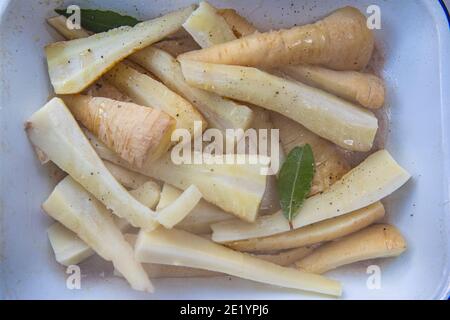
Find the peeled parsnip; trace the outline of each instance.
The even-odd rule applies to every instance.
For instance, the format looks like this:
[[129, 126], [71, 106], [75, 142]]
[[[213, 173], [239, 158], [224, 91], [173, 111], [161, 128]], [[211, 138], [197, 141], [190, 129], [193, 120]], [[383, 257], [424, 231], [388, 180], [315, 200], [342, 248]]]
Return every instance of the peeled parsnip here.
[[182, 54], [179, 58], [219, 64], [227, 64], [247, 66], [256, 66], [266, 68], [272, 68], [284, 65], [317, 64], [338, 70], [361, 70], [366, 66], [371, 56], [374, 45], [374, 37], [371, 30], [367, 28], [365, 16], [357, 9], [350, 7], [346, 7], [337, 10], [325, 18], [313, 24], [295, 27], [287, 30], [272, 31], [264, 33], [255, 33], [236, 40], [204, 49]]
[[339, 282], [317, 275], [301, 272], [291, 268], [282, 267], [259, 259], [243, 253], [237, 252], [195, 235], [176, 229], [168, 230], [159, 228], [150, 233], [140, 232], [135, 245], [135, 255], [138, 260], [144, 263], [153, 263], [175, 265], [182, 265], [187, 267], [198, 268], [229, 274], [246, 279], [289, 288], [339, 296], [342, 292]]
[[[365, 107], [372, 109], [380, 108], [384, 103], [385, 91], [383, 81], [375, 75], [352, 71], [337, 71], [317, 66], [300, 65], [296, 66], [291, 65], [289, 66], [280, 66], [280, 70], [285, 74], [296, 80], [334, 94], [340, 97], [353, 102], [358, 103]], [[255, 27], [233, 9], [224, 9], [218, 11], [225, 19], [234, 32], [237, 37], [242, 37], [258, 32]]]
[[106, 98], [85, 96], [86, 95], [71, 95], [63, 97], [64, 101], [76, 119], [80, 122], [110, 148], [111, 148], [125, 160], [131, 164], [141, 168], [145, 161], [151, 161], [158, 158], [169, 149], [171, 141], [171, 136], [172, 132], [175, 128], [176, 121], [165, 113], [161, 111], [131, 103], [118, 101]]
[[346, 173], [351, 169], [342, 152], [340, 152], [334, 144], [318, 136], [300, 124], [278, 113], [272, 112], [270, 116], [274, 127], [279, 129], [279, 136], [281, 144], [285, 153], [288, 154], [294, 147], [309, 144], [313, 151], [315, 163], [315, 172], [309, 196], [311, 196], [324, 191], [341, 178]]
[[406, 241], [397, 229], [393, 226], [385, 224], [378, 224], [324, 245], [320, 247], [296, 263], [297, 268], [310, 272], [321, 274], [341, 266], [364, 260], [398, 256], [406, 250]]
[[[298, 214], [292, 221], [292, 227], [296, 229], [321, 221], [333, 218], [368, 206], [384, 198], [402, 186], [411, 176], [401, 167], [395, 161], [386, 150], [380, 150], [369, 156], [360, 164], [345, 175], [324, 192], [306, 199]], [[290, 231], [289, 223], [281, 211], [273, 215], [260, 217], [252, 224], [247, 224], [240, 221], [227, 221], [211, 225], [213, 232], [213, 241], [220, 242], [226, 242], [267, 236]]]
[[229, 65], [207, 63], [183, 59], [181, 65], [183, 74], [187, 82], [195, 87], [210, 91], [223, 96], [253, 104], [279, 113], [299, 123], [320, 136], [346, 149], [354, 151], [370, 151], [378, 128], [378, 122], [373, 113], [323, 91], [303, 84], [278, 77], [255, 68]]
[[118, 228], [114, 223], [110, 212], [99, 202], [94, 198], [69, 176], [68, 176], [58, 184], [52, 193], [42, 206], [45, 211], [52, 217], [60, 222], [66, 227], [74, 232], [96, 252], [104, 259], [112, 262], [115, 268], [121, 272], [134, 289], [144, 291], [153, 291], [152, 285], [140, 263], [135, 260], [132, 247], [126, 241]]
[[[204, 200], [200, 200], [197, 204], [185, 218], [181, 222], [177, 224], [176, 228], [196, 234], [206, 234], [211, 232], [210, 224], [218, 222], [228, 220], [233, 218], [233, 216], [225, 212], [218, 207], [211, 204]], [[163, 209], [169, 205], [181, 195], [182, 191], [166, 183], [163, 186], [161, 193], [160, 200], [157, 206], [157, 210]]]
[[[132, 189], [136, 189], [151, 179], [148, 177], [115, 164], [111, 162], [105, 160], [103, 161], [105, 166], [119, 183], [123, 185], [124, 187]], [[155, 186], [155, 191], [161, 191], [159, 185], [157, 189]]]
[[210, 127], [219, 129], [224, 132], [228, 129], [241, 129], [246, 130], [250, 125], [253, 117], [252, 110], [246, 106], [224, 98], [218, 95], [202, 90], [193, 87], [186, 83], [179, 64], [171, 55], [159, 49], [150, 46], [130, 56], [130, 60], [140, 65], [158, 77], [165, 85], [185, 98], [202, 113]]
[[201, 132], [194, 132], [194, 121], [202, 122], [203, 126], [198, 126], [199, 130], [207, 128], [207, 123], [200, 113], [186, 100], [168, 88], [160, 82], [147, 75], [140, 72], [128, 65], [122, 63], [119, 64], [104, 76], [104, 78], [131, 98], [135, 103], [163, 111], [176, 120], [176, 129], [187, 129], [192, 136], [195, 134], [201, 134]]
[[193, 11], [192, 6], [152, 20], [140, 23], [133, 27], [126, 26], [90, 36], [86, 38], [52, 43], [45, 48], [50, 78], [52, 84], [57, 94], [67, 94], [80, 93], [117, 63], [136, 51], [158, 41], [176, 31]]
[[293, 248], [302, 247], [314, 244], [333, 240], [347, 235], [362, 229], [368, 226], [384, 217], [385, 211], [381, 202], [377, 202], [369, 206], [341, 216], [331, 219], [326, 220], [302, 227], [295, 230], [282, 233], [267, 237], [250, 239], [226, 243], [225, 245], [235, 250], [251, 252], [256, 251], [262, 251], [283, 250]]

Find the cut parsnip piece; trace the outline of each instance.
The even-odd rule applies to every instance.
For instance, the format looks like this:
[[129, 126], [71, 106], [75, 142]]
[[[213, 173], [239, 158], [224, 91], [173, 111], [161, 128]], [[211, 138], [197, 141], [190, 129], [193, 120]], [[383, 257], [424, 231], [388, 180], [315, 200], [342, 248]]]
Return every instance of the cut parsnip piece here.
[[245, 130], [249, 127], [253, 117], [251, 109], [246, 106], [224, 98], [218, 95], [202, 90], [193, 87], [186, 83], [179, 64], [171, 55], [158, 48], [148, 47], [130, 56], [131, 60], [140, 65], [155, 75], [168, 87], [182, 96], [194, 105], [202, 114], [206, 119], [210, 127], [219, 129], [224, 132], [228, 129], [241, 129]]
[[311, 247], [302, 247], [300, 248], [295, 248], [290, 250], [286, 250], [279, 253], [271, 254], [252, 254], [250, 255], [259, 259], [273, 263], [282, 266], [290, 266], [301, 259], [310, 254], [314, 249]]
[[393, 226], [385, 224], [378, 224], [367, 228], [338, 240], [331, 242], [320, 247], [309, 255], [297, 262], [296, 265], [299, 269], [314, 273], [323, 273], [341, 266], [360, 261], [378, 258], [382, 258], [398, 256], [406, 250], [406, 241], [397, 229]]
[[70, 95], [63, 97], [64, 101], [76, 119], [95, 135], [104, 143], [132, 165], [140, 167], [147, 161], [151, 161], [158, 158], [169, 149], [171, 142], [171, 136], [176, 124], [175, 120], [165, 113], [159, 110], [145, 107], [132, 103], [118, 101], [106, 98], [85, 96], [86, 95]]
[[154, 44], [153, 47], [163, 50], [171, 55], [175, 57], [183, 53], [190, 51], [196, 50], [200, 48], [198, 44], [189, 35], [188, 37], [170, 40], [164, 40]]
[[[298, 214], [291, 222], [294, 229], [339, 216], [365, 207], [384, 198], [402, 186], [411, 177], [403, 168], [399, 166], [386, 150], [381, 150], [369, 156], [360, 164], [350, 171], [323, 193], [307, 198]], [[282, 213], [279, 212], [273, 215], [260, 217], [252, 224], [247, 224], [240, 221], [226, 221], [211, 225], [213, 231], [213, 241], [220, 242], [226, 242], [268, 236], [284, 232], [290, 231], [289, 223]]]
[[[129, 169], [165, 182], [183, 190], [192, 185], [196, 186], [207, 201], [219, 207], [225, 211], [229, 212], [246, 221], [250, 222], [255, 221], [265, 189], [267, 176], [260, 173], [267, 170], [271, 159], [263, 156], [241, 154], [237, 155], [215, 156], [195, 152], [191, 154], [191, 159], [202, 159], [202, 164], [176, 164], [172, 162], [170, 153], [151, 163], [145, 165], [140, 169], [129, 166], [111, 151], [104, 148], [97, 142], [92, 143], [100, 157], [120, 165], [124, 165]], [[226, 157], [233, 157], [234, 164], [226, 164]]]
[[138, 260], [145, 263], [154, 263], [174, 265], [180, 265], [225, 273], [246, 279], [284, 287], [310, 291], [337, 296], [341, 295], [341, 287], [339, 282], [320, 276], [302, 272], [289, 268], [279, 266], [256, 258], [246, 254], [237, 252], [200, 237], [181, 230], [158, 228], [150, 233], [140, 232], [135, 247], [135, 255]]
[[[206, 234], [211, 232], [210, 224], [218, 222], [228, 220], [233, 218], [233, 216], [225, 212], [218, 207], [211, 204], [204, 200], [200, 200], [196, 206], [191, 211], [181, 222], [177, 224], [176, 228], [197, 234]], [[180, 190], [166, 183], [163, 186], [161, 193], [160, 200], [157, 206], [158, 211], [165, 208], [176, 200], [183, 193]]]
[[156, 182], [152, 181], [147, 181], [137, 188], [130, 191], [130, 193], [132, 196], [143, 204], [151, 209], [155, 209], [158, 203], [160, 198], [161, 188]]
[[341, 216], [331, 219], [329, 219], [290, 231], [267, 237], [250, 239], [226, 243], [227, 246], [235, 250], [251, 252], [254, 251], [265, 251], [282, 250], [306, 246], [318, 243], [334, 240], [360, 230], [383, 218], [385, 213], [384, 208], [380, 201], [369, 206]]
[[26, 125], [26, 131], [31, 142], [45, 153], [47, 157], [79, 183], [116, 215], [129, 221], [133, 226], [151, 230], [159, 224], [155, 219], [155, 213], [132, 197], [114, 178], [104, 165], [102, 161], [95, 152], [70, 112], [61, 99], [55, 97], [43, 107], [32, 115]]
[[58, 222], [56, 222], [47, 229], [47, 234], [57, 262], [65, 266], [76, 265], [94, 254], [94, 250], [82, 240], [73, 232]]
[[105, 166], [119, 183], [123, 185], [124, 187], [132, 189], [136, 189], [151, 179], [148, 177], [115, 164], [109, 161], [105, 160], [104, 163]]
[[231, 28], [236, 37], [239, 38], [255, 33], [258, 30], [254, 26], [241, 16], [233, 9], [219, 9], [218, 12], [225, 20], [230, 28]]
[[378, 127], [378, 120], [370, 111], [366, 110], [318, 89], [303, 84], [278, 77], [254, 68], [238, 66], [211, 64], [195, 61], [181, 60], [182, 73], [188, 83], [199, 88], [213, 92], [226, 97], [243, 101], [280, 113], [300, 123], [310, 130], [322, 137], [346, 149], [354, 151], [367, 151], [371, 149]]
[[69, 176], [68, 176], [58, 184], [52, 193], [42, 206], [45, 211], [52, 217], [60, 222], [66, 227], [74, 232], [105, 260], [112, 261], [116, 269], [120, 271], [131, 285], [133, 289], [144, 291], [153, 291], [152, 285], [141, 265], [135, 260], [132, 248], [123, 237], [120, 231], [114, 223], [110, 212], [99, 202], [94, 198]]
[[279, 138], [284, 151], [287, 154], [295, 147], [309, 144], [313, 151], [315, 163], [315, 172], [309, 196], [311, 196], [324, 191], [341, 178], [346, 173], [351, 169], [342, 152], [340, 152], [334, 144], [324, 139], [313, 133], [300, 124], [280, 114], [274, 112], [270, 115], [274, 127], [279, 129]]
[[337, 71], [316, 66], [298, 65], [300, 66], [285, 66], [280, 68], [281, 71], [294, 79], [317, 88], [327, 91], [347, 100], [357, 103], [369, 109], [377, 109], [383, 106], [384, 102], [385, 92], [383, 81], [375, 75], [353, 71]]
[[232, 31], [223, 17], [218, 14], [216, 8], [204, 1], [200, 2], [198, 7], [183, 24], [184, 29], [185, 29], [203, 49], [213, 45], [235, 40], [236, 38]]
[[180, 56], [180, 59], [186, 59], [214, 63], [248, 66], [258, 66], [266, 68], [271, 68], [284, 65], [311, 64], [320, 64], [338, 70], [360, 70], [366, 66], [372, 54], [374, 43], [374, 37], [372, 31], [366, 26], [366, 17], [357, 9], [350, 7], [346, 7], [337, 10], [325, 18], [313, 24], [295, 27], [287, 30], [272, 31], [265, 33], [255, 33], [239, 39], [197, 51], [188, 52]]
[[182, 24], [193, 11], [192, 6], [152, 20], [140, 23], [133, 27], [125, 26], [121, 27], [80, 39], [52, 43], [45, 48], [50, 78], [56, 94], [72, 94], [81, 92], [116, 64], [134, 52], [160, 40], [180, 28]]
[[207, 123], [200, 113], [186, 100], [166, 87], [165, 85], [145, 74], [141, 73], [128, 65], [120, 63], [103, 77], [120, 90], [133, 99], [135, 103], [163, 111], [168, 114], [176, 120], [176, 128], [180, 128], [187, 129], [192, 136], [195, 134], [201, 134], [201, 132], [194, 133], [194, 121], [203, 122], [203, 125], [198, 127], [204, 129], [207, 127]]

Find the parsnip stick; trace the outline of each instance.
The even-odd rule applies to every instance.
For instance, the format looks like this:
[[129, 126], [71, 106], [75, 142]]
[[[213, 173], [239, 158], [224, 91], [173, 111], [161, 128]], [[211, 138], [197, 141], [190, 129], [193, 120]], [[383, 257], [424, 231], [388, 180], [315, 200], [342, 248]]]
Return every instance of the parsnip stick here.
[[195, 235], [176, 229], [168, 230], [159, 228], [150, 233], [140, 232], [135, 247], [135, 255], [138, 260], [145, 263], [157, 263], [175, 265], [180, 265], [225, 273], [247, 279], [279, 286], [339, 296], [342, 292], [339, 282], [323, 277], [276, 265], [224, 247]]
[[151, 161], [158, 158], [169, 149], [171, 142], [171, 136], [172, 132], [175, 128], [176, 121], [165, 113], [154, 109], [145, 107], [132, 103], [122, 102], [106, 98], [94, 97], [79, 95], [64, 96], [64, 101], [71, 111], [75, 118], [79, 121], [89, 130], [130, 164], [141, 167], [145, 161]]
[[[347, 100], [360, 104], [365, 107], [372, 109], [383, 107], [385, 92], [383, 81], [375, 75], [352, 71], [337, 71], [317, 66], [299, 65], [297, 66], [280, 66], [281, 71], [294, 79], [323, 90], [327, 91]], [[246, 36], [254, 33], [258, 30], [244, 18], [239, 15], [235, 10], [228, 9], [218, 11], [225, 19], [230, 27], [232, 27], [235, 34], [239, 37]]]
[[172, 90], [178, 93], [192, 103], [202, 114], [206, 119], [210, 127], [216, 128], [224, 132], [228, 129], [241, 129], [245, 130], [249, 127], [253, 117], [251, 109], [246, 106], [224, 98], [218, 95], [202, 90], [193, 87], [186, 83], [179, 64], [171, 55], [159, 49], [151, 47], [148, 47], [132, 55], [130, 59], [134, 62], [140, 65], [155, 75], [168, 87]]
[[377, 202], [369, 206], [341, 216], [331, 219], [326, 220], [290, 231], [283, 233], [267, 237], [250, 239], [226, 243], [227, 246], [240, 251], [265, 251], [280, 250], [306, 246], [314, 244], [333, 240], [360, 230], [368, 226], [384, 217], [385, 211], [381, 202]]
[[265, 33], [257, 33], [232, 41], [212, 47], [183, 54], [178, 58], [214, 63], [248, 66], [257, 66], [265, 68], [272, 68], [284, 65], [317, 64], [338, 70], [361, 70], [366, 66], [371, 56], [374, 45], [374, 37], [371, 30], [367, 28], [365, 16], [355, 8], [346, 7], [337, 10], [325, 18], [313, 24], [296, 27], [286, 30], [273, 31]]
[[[192, 136], [195, 134], [201, 134], [201, 129], [207, 129], [207, 123], [200, 113], [186, 100], [168, 88], [160, 82], [147, 75], [140, 72], [128, 65], [120, 63], [104, 76], [104, 78], [125, 94], [132, 98], [135, 103], [163, 111], [176, 120], [176, 128], [187, 129]], [[194, 132], [194, 121], [202, 122], [203, 126], [199, 126], [199, 132]]]
[[371, 149], [378, 127], [378, 120], [370, 111], [356, 106], [346, 101], [318, 89], [303, 84], [278, 77], [254, 68], [219, 64], [215, 64], [186, 60], [181, 60], [182, 72], [187, 82], [195, 87], [210, 91], [220, 95], [257, 105], [282, 114], [300, 123], [307, 128], [322, 137], [346, 149], [354, 151], [367, 151]]
[[[105, 166], [119, 183], [123, 185], [124, 187], [132, 189], [136, 189], [141, 186], [148, 181], [152, 179], [151, 178], [125, 168], [106, 160], [103, 160]], [[160, 192], [159, 185], [158, 187]]]
[[45, 48], [50, 78], [52, 84], [57, 94], [72, 94], [81, 92], [117, 63], [136, 51], [158, 41], [177, 30], [193, 10], [192, 6], [152, 20], [140, 23], [133, 27], [126, 26], [80, 39], [52, 43]]
[[60, 182], [50, 196], [44, 203], [42, 207], [48, 214], [60, 222], [66, 227], [74, 232], [84, 241], [88, 244], [102, 257], [106, 260], [112, 261], [115, 267], [122, 273], [133, 288], [137, 290], [146, 291], [153, 291], [152, 285], [141, 265], [135, 260], [132, 248], [125, 240], [120, 231], [114, 223], [110, 214], [106, 208], [94, 198], [69, 176]]
[[[225, 212], [218, 207], [211, 204], [204, 200], [200, 200], [196, 206], [191, 211], [181, 222], [177, 224], [176, 228], [196, 234], [204, 234], [211, 232], [210, 224], [218, 222], [228, 220], [233, 218], [233, 216]], [[166, 183], [163, 186], [161, 193], [160, 200], [157, 206], [157, 210], [161, 210], [169, 205], [181, 195], [182, 191]]]
[[[386, 150], [381, 150], [366, 158], [362, 163], [350, 171], [341, 179], [324, 192], [306, 199], [298, 214], [292, 221], [293, 228], [297, 229], [317, 222], [329, 219], [366, 207], [382, 199], [402, 186], [411, 177], [403, 168], [399, 166]], [[280, 211], [279, 212], [273, 215], [260, 217], [252, 224], [247, 224], [240, 221], [227, 221], [211, 225], [213, 232], [213, 241], [220, 242], [226, 242], [267, 236], [290, 231], [289, 223]]]
[[309, 144], [313, 151], [315, 163], [315, 172], [309, 196], [325, 191], [335, 182], [342, 178], [342, 176], [350, 170], [350, 167], [342, 152], [340, 152], [334, 144], [318, 136], [300, 124], [278, 113], [272, 112], [270, 116], [274, 127], [279, 129], [279, 136], [281, 144], [285, 153], [288, 154], [294, 147]]
[[183, 24], [184, 29], [185, 29], [203, 49], [213, 45], [235, 40], [236, 38], [234, 34], [223, 17], [218, 14], [216, 8], [204, 1], [201, 1], [198, 8], [195, 10]]
[[262, 253], [254, 254], [250, 255], [259, 259], [273, 263], [282, 266], [286, 266], [286, 267], [290, 266], [304, 257], [310, 254], [314, 249], [311, 247], [299, 247], [301, 248], [296, 248], [273, 254], [260, 254]]
[[[198, 187], [204, 198], [227, 212], [232, 213], [242, 219], [250, 222], [255, 221], [265, 189], [267, 176], [261, 174], [261, 170], [266, 170], [270, 160], [266, 157], [254, 155], [233, 155], [219, 156], [203, 155], [195, 152], [191, 154], [191, 159], [203, 157], [202, 164], [176, 164], [172, 162], [170, 153], [155, 161], [145, 165], [140, 169], [130, 166], [122, 160], [113, 152], [107, 148], [100, 142], [91, 136], [90, 141], [101, 158], [135, 171], [162, 181], [184, 190], [192, 184]], [[226, 164], [224, 157], [234, 156], [235, 164]], [[249, 163], [251, 157], [256, 164]]]
[[397, 229], [393, 226], [385, 224], [379, 224], [367, 228], [338, 240], [331, 242], [320, 247], [296, 263], [297, 268], [310, 272], [321, 274], [341, 266], [364, 260], [398, 256], [406, 250], [406, 241]]

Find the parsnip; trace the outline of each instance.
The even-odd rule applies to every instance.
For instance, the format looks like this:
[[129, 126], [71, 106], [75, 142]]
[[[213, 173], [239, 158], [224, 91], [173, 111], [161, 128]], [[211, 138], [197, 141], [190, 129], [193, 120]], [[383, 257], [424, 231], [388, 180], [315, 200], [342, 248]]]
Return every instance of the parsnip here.
[[138, 187], [130, 191], [130, 193], [133, 197], [146, 206], [151, 209], [155, 209], [158, 203], [160, 198], [161, 188], [156, 182], [148, 180]]
[[359, 261], [378, 258], [398, 256], [406, 250], [406, 241], [397, 229], [393, 226], [385, 224], [379, 224], [367, 228], [338, 240], [331, 242], [320, 247], [296, 263], [297, 268], [314, 273], [323, 273], [336, 268]]
[[185, 60], [180, 61], [184, 77], [188, 83], [199, 88], [213, 92], [220, 95], [254, 104], [282, 114], [294, 120], [320, 136], [346, 149], [354, 151], [367, 151], [371, 149], [378, 127], [378, 120], [370, 111], [366, 110], [318, 89], [303, 84], [278, 77], [254, 68], [238, 66], [222, 65]]
[[103, 142], [131, 164], [141, 168], [145, 161], [151, 161], [158, 158], [169, 149], [171, 142], [171, 136], [176, 124], [175, 120], [162, 111], [144, 107], [133, 103], [122, 102], [106, 98], [94, 97], [82, 95], [70, 95], [63, 98], [66, 104], [76, 119], [81, 122], [84, 126], [98, 137]]
[[288, 250], [273, 254], [264, 254], [260, 253], [256, 254], [249, 254], [256, 258], [276, 264], [282, 266], [286, 266], [286, 267], [290, 266], [301, 259], [310, 254], [314, 249], [311, 247], [299, 247], [301, 248], [296, 248]]
[[224, 247], [195, 235], [179, 230], [166, 230], [161, 227], [150, 233], [140, 232], [135, 247], [135, 255], [138, 260], [145, 263], [155, 263], [175, 265], [180, 265], [225, 273], [247, 279], [279, 286], [339, 296], [342, 292], [339, 282], [315, 275], [301, 272], [293, 269], [279, 266]]
[[[385, 90], [383, 80], [376, 76], [370, 74], [352, 71], [337, 71], [317, 66], [299, 65], [297, 66], [280, 66], [280, 70], [292, 78], [314, 87], [327, 91], [347, 100], [360, 104], [365, 107], [372, 109], [380, 108], [384, 103]], [[218, 11], [225, 19], [234, 32], [239, 37], [246, 36], [257, 32], [256, 28], [244, 18], [239, 15], [235, 10], [228, 9]]]
[[[218, 222], [228, 220], [233, 218], [233, 216], [225, 212], [218, 207], [211, 204], [204, 200], [200, 200], [196, 206], [191, 211], [181, 222], [177, 224], [176, 228], [197, 234], [204, 234], [211, 232], [210, 224]], [[160, 200], [157, 206], [158, 211], [166, 207], [174, 201], [181, 195], [182, 191], [166, 183], [163, 186], [161, 193]]]
[[[136, 189], [151, 179], [148, 177], [115, 164], [111, 162], [105, 160], [103, 161], [105, 166], [119, 183], [123, 185], [124, 187], [132, 189]], [[161, 188], [155, 184], [154, 193], [159, 194]], [[159, 196], [156, 197], [159, 198]]]
[[339, 151], [335, 145], [313, 133], [300, 124], [280, 114], [274, 112], [270, 115], [274, 127], [279, 129], [279, 136], [281, 144], [285, 153], [288, 154], [294, 147], [309, 144], [313, 151], [315, 163], [315, 172], [309, 196], [311, 196], [324, 191], [341, 178], [346, 173], [351, 169], [342, 152]]
[[317, 64], [338, 70], [361, 70], [366, 66], [371, 56], [374, 45], [374, 37], [371, 30], [367, 28], [365, 16], [355, 8], [347, 7], [337, 10], [325, 18], [313, 24], [295, 27], [287, 30], [272, 31], [265, 33], [255, 33], [239, 39], [204, 49], [183, 54], [179, 58], [213, 63], [249, 66], [257, 66], [265, 68], [271, 68], [284, 65], [311, 64]]
[[60, 222], [66, 227], [74, 232], [105, 260], [112, 261], [116, 269], [120, 271], [134, 289], [144, 291], [154, 291], [151, 283], [141, 265], [134, 258], [133, 250], [123, 237], [120, 231], [115, 225], [110, 214], [107, 209], [87, 192], [82, 187], [69, 176], [68, 176], [58, 184], [50, 196], [43, 204], [43, 209], [51, 216]]
[[87, 87], [117, 63], [136, 51], [160, 40], [180, 28], [182, 24], [193, 11], [192, 6], [152, 20], [140, 23], [133, 27], [126, 26], [110, 30], [110, 31], [93, 35], [86, 38], [52, 43], [45, 48], [50, 78], [52, 84], [57, 94], [68, 94], [79, 93]]
[[123, 63], [122, 62], [105, 75], [105, 79], [127, 95], [132, 98], [135, 103], [163, 111], [176, 120], [176, 128], [187, 129], [192, 136], [195, 134], [201, 134], [201, 132], [194, 132], [194, 121], [204, 122], [202, 126], [199, 126], [200, 130], [207, 128], [207, 123], [200, 113], [186, 100], [166, 87], [160, 82], [146, 75]]
[[190, 36], [184, 38], [169, 40], [164, 40], [154, 44], [153, 47], [160, 49], [166, 52], [175, 57], [183, 53], [190, 51], [196, 50], [200, 48], [196, 42]]
[[185, 29], [203, 49], [213, 45], [235, 40], [236, 38], [232, 31], [223, 17], [218, 14], [216, 8], [204, 1], [201, 1], [198, 8], [195, 10], [183, 24], [184, 29]]
[[130, 56], [131, 60], [148, 70], [159, 78], [165, 85], [185, 98], [195, 106], [202, 114], [206, 119], [210, 127], [216, 128], [224, 132], [228, 129], [248, 129], [253, 117], [251, 109], [246, 106], [227, 99], [222, 98], [221, 96], [192, 87], [186, 83], [179, 64], [171, 55], [159, 49], [150, 46]]
[[51, 26], [60, 34], [65, 38], [69, 40], [71, 40], [90, 37], [91, 33], [86, 30], [82, 28], [78, 29], [75, 28], [71, 29], [67, 28], [67, 21], [66, 17], [65, 17], [61, 15], [50, 18], [47, 19], [47, 23]]
[[57, 262], [65, 266], [76, 265], [91, 256], [95, 254], [94, 250], [82, 240], [73, 232], [58, 222], [56, 222], [47, 229], [47, 234]]
[[[386, 150], [381, 150], [369, 156], [360, 164], [349, 172], [341, 179], [324, 192], [306, 199], [298, 214], [292, 221], [292, 227], [296, 229], [321, 221], [333, 218], [360, 209], [380, 200], [398, 189], [411, 177], [403, 168], [399, 166]], [[213, 233], [212, 241], [225, 242], [268, 236], [284, 232], [290, 231], [289, 223], [280, 211], [279, 212], [273, 215], [260, 217], [252, 224], [246, 224], [240, 221], [226, 221], [212, 225]]]
[[362, 229], [383, 218], [385, 213], [384, 208], [380, 201], [369, 206], [341, 216], [331, 219], [326, 220], [299, 228], [295, 230], [282, 233], [267, 237], [250, 239], [226, 243], [227, 246], [240, 251], [266, 251], [281, 250], [307, 246], [314, 244], [333, 240], [347, 235]]
[[131, 98], [119, 90], [111, 84], [102, 78], [97, 80], [94, 84], [87, 88], [83, 93], [89, 96], [98, 97], [108, 98], [114, 100], [125, 102], [134, 102]]

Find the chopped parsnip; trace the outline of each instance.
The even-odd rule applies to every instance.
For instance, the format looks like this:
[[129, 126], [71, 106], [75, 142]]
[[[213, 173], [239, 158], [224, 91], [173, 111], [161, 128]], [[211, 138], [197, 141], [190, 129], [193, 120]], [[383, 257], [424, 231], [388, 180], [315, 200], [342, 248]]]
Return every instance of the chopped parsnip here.
[[[341, 179], [324, 192], [306, 199], [298, 214], [292, 221], [292, 227], [296, 229], [317, 222], [340, 216], [367, 206], [384, 198], [402, 186], [411, 177], [403, 168], [399, 166], [386, 150], [381, 150], [366, 158], [362, 163], [350, 171]], [[289, 223], [281, 211], [273, 215], [260, 217], [252, 224], [246, 224], [238, 220], [221, 222], [211, 226], [213, 230], [213, 240], [217, 242], [226, 242], [268, 236], [284, 232], [290, 231]]]
[[181, 230], [158, 228], [152, 232], [140, 232], [135, 245], [135, 255], [138, 260], [145, 263], [155, 263], [173, 265], [182, 265], [188, 267], [204, 269], [228, 274], [246, 279], [288, 288], [310, 291], [337, 296], [341, 295], [341, 287], [339, 282], [320, 276], [303, 272], [290, 268], [280, 266], [227, 248], [200, 237]]
[[45, 48], [50, 78], [52, 84], [57, 94], [69, 94], [78, 93], [82, 91], [117, 63], [136, 51], [158, 41], [176, 31], [193, 11], [193, 7], [191, 6], [155, 19], [140, 23], [133, 27], [125, 26], [121, 27], [80, 39], [52, 43]]

